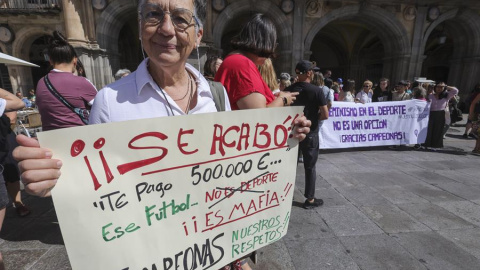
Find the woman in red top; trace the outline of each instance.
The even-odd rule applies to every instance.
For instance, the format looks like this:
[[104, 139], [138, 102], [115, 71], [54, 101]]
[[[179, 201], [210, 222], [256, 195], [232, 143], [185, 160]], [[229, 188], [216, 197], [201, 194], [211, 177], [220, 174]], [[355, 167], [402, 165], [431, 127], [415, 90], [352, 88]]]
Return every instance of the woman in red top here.
[[287, 106], [294, 102], [295, 96], [299, 93], [280, 92], [276, 97], [263, 80], [257, 66], [262, 66], [266, 59], [274, 56], [274, 52], [276, 47], [276, 30], [272, 21], [263, 14], [256, 14], [244, 27], [239, 34], [232, 41], [232, 45], [235, 50], [227, 56], [217, 72], [215, 76], [215, 81], [221, 82], [226, 89], [230, 100], [232, 110]]

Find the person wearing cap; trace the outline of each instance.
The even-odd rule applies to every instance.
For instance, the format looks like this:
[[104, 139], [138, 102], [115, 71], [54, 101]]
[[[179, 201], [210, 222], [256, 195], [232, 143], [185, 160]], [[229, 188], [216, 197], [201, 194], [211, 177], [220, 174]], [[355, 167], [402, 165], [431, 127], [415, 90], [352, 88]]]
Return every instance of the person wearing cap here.
[[343, 79], [341, 78], [337, 78], [337, 81], [335, 82], [337, 82], [339, 86], [339, 90], [342, 91], [343, 89]]
[[309, 132], [304, 140], [300, 142], [300, 150], [303, 154], [305, 174], [305, 194], [306, 199], [302, 208], [309, 209], [314, 208], [322, 205], [324, 200], [315, 198], [316, 170], [316, 162], [318, 158], [319, 148], [319, 120], [324, 120], [328, 118], [328, 112], [327, 103], [324, 95], [320, 88], [310, 83], [313, 77], [313, 64], [308, 61], [304, 60], [297, 63], [295, 71], [299, 81], [284, 90], [288, 92], [298, 92], [296, 99], [292, 106], [305, 106], [304, 110], [304, 114], [312, 124]]
[[403, 80], [402, 80], [397, 84], [396, 91], [392, 93], [392, 101], [398, 101], [409, 100], [412, 98], [411, 94], [410, 94], [406, 92], [409, 84], [407, 81]]

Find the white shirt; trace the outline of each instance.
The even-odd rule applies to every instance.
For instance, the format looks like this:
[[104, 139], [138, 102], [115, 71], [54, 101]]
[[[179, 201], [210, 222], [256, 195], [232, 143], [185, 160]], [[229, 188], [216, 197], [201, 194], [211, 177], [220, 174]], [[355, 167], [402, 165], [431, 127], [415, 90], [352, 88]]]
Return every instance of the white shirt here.
[[345, 96], [343, 101], [346, 102], [354, 102], [354, 98], [352, 94], [350, 93], [352, 92], [347, 91], [349, 92], [345, 92]]
[[6, 100], [1, 98], [0, 99], [0, 116], [2, 116], [5, 110], [6, 106]]
[[[140, 64], [135, 72], [105, 87], [98, 92], [89, 117], [89, 124], [94, 124], [114, 122], [167, 116], [176, 115], [186, 115], [166, 92], [164, 97], [161, 89], [154, 81], [147, 68], [148, 57]], [[213, 112], [217, 112], [209, 84], [205, 78], [200, 74], [197, 95], [197, 105], [187, 113], [190, 114], [195, 114]], [[186, 64], [186, 68], [194, 77], [197, 81], [199, 73], [193, 66]], [[224, 88], [225, 94], [225, 111], [230, 111], [231, 109], [227, 94]]]
[[371, 103], [372, 101], [372, 93], [370, 92], [366, 93], [363, 90], [358, 93], [357, 92], [356, 98], [360, 100], [360, 102], [365, 103]]

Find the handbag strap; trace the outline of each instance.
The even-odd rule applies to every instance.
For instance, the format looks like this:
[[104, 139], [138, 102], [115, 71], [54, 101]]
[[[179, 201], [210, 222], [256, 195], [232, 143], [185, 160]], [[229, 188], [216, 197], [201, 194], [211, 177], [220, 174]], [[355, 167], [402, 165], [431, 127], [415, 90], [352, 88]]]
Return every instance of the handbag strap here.
[[48, 90], [61, 102], [73, 112], [78, 115], [84, 124], [88, 124], [88, 120], [83, 118], [82, 115], [80, 113], [78, 108], [76, 108], [73, 106], [61, 95], [60, 94], [51, 83], [48, 77], [48, 73], [44, 78], [44, 81], [46, 85]]

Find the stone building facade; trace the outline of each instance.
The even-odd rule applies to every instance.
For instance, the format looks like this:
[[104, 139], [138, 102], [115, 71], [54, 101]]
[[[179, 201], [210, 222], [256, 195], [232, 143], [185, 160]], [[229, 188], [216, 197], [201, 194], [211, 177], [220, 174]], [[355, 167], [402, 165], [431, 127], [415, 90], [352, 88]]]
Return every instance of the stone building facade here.
[[[209, 0], [203, 42], [199, 51], [201, 62], [210, 54], [224, 55], [230, 51], [229, 41], [239, 31], [242, 24], [253, 14], [259, 12], [268, 14], [277, 26], [278, 42], [277, 56], [274, 60], [276, 71], [294, 73], [295, 63], [302, 58], [315, 61], [320, 68], [332, 70], [332, 77], [351, 78], [356, 80], [359, 87], [365, 78], [375, 81], [382, 77], [387, 77], [393, 82], [420, 77], [444, 81], [459, 88], [463, 97], [480, 81], [480, 0], [452, 0], [448, 1], [420, 0]], [[0, 65], [0, 86], [25, 92], [34, 87], [36, 83], [49, 69], [44, 57], [47, 36], [55, 30], [63, 32], [75, 48], [86, 69], [87, 77], [99, 88], [113, 81], [113, 75], [118, 68], [134, 69], [143, 58], [138, 35], [136, 0], [0, 0], [0, 51], [37, 64], [42, 68]], [[2, 25], [12, 32], [12, 40], [1, 39]], [[197, 65], [197, 53], [195, 50], [190, 60], [192, 64]]]

